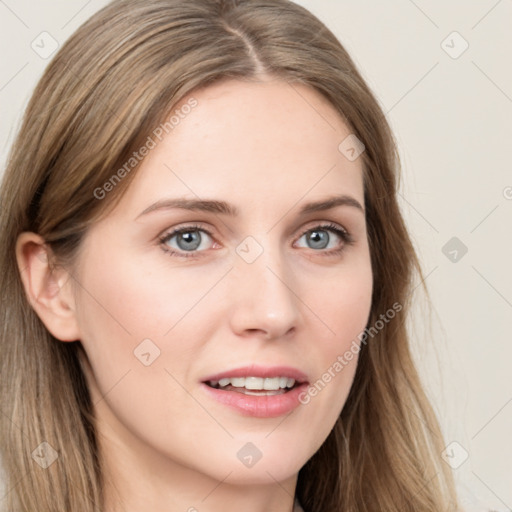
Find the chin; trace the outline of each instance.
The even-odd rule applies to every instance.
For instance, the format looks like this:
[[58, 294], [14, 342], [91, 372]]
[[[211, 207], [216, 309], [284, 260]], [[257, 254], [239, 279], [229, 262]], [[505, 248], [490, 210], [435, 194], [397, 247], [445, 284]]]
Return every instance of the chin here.
[[226, 454], [219, 454], [219, 464], [214, 464], [211, 476], [220, 481], [224, 480], [228, 483], [245, 485], [252, 484], [257, 485], [272, 484], [294, 478], [313, 453], [303, 452], [304, 446], [299, 439], [293, 446], [287, 446], [284, 451], [282, 446], [266, 442], [262, 439], [261, 449], [256, 448], [257, 440], [254, 444], [242, 443], [234, 456], [226, 457]]

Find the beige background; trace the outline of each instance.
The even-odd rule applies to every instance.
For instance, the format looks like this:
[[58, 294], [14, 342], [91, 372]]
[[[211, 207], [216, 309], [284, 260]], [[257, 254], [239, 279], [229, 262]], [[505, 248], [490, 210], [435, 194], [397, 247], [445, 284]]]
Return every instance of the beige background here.
[[[398, 140], [403, 164], [401, 199], [404, 213], [420, 256], [434, 304], [433, 329], [429, 335], [425, 307], [419, 302], [412, 324], [416, 354], [430, 395], [440, 417], [448, 447], [444, 457], [454, 468], [468, 512], [480, 509], [471, 504], [477, 497], [483, 504], [503, 511], [512, 509], [512, 381], [510, 374], [512, 347], [509, 326], [512, 315], [512, 279], [510, 269], [512, 258], [512, 167], [510, 162], [512, 102], [512, 0], [462, 2], [403, 0], [393, 2], [328, 0], [299, 0], [300, 4], [308, 8], [330, 27], [346, 47], [379, 100]], [[21, 113], [48, 60], [41, 58], [30, 45], [45, 30], [60, 44], [89, 16], [108, 2], [97, 0], [0, 0], [0, 37], [2, 52], [0, 75], [0, 167], [3, 171], [7, 152], [19, 124]]]

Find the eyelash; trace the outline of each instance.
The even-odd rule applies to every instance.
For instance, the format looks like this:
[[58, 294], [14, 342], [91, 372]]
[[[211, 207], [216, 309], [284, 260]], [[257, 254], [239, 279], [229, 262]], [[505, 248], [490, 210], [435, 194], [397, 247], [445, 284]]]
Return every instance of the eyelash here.
[[[332, 231], [343, 240], [343, 245], [337, 249], [313, 251], [318, 252], [323, 256], [329, 257], [340, 255], [346, 248], [355, 242], [349, 232], [340, 228], [337, 225], [330, 223], [316, 225], [302, 232], [298, 239], [303, 237], [306, 234], [318, 230]], [[212, 238], [214, 237], [210, 231], [199, 225], [190, 225], [174, 230], [159, 237], [161, 247], [163, 251], [171, 256], [182, 257], [186, 258], [193, 257], [197, 257], [197, 254], [204, 251], [199, 251], [179, 252], [169, 248], [166, 243], [175, 236], [180, 234], [189, 232], [200, 231], [205, 233]]]

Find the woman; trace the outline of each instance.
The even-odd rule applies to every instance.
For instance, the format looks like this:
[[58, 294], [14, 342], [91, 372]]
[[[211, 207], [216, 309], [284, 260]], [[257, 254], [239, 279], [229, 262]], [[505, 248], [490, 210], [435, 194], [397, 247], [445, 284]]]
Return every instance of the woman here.
[[35, 90], [6, 170], [1, 189], [2, 389], [2, 458], [8, 478], [5, 510], [156, 511], [342, 511], [433, 512], [459, 510], [448, 465], [440, 459], [445, 444], [412, 362], [405, 325], [412, 285], [423, 276], [397, 204], [398, 159], [393, 137], [381, 109], [341, 44], [317, 18], [288, 0], [151, 0], [116, 0], [92, 17], [62, 46]]

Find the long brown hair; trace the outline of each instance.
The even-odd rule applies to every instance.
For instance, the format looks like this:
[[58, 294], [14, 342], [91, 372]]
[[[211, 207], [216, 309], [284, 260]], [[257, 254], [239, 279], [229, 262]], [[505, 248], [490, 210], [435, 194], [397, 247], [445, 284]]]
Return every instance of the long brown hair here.
[[[176, 103], [196, 88], [228, 79], [255, 80], [270, 76], [290, 83], [307, 84], [325, 96], [365, 147], [363, 158], [366, 216], [374, 282], [369, 328], [395, 303], [402, 305], [401, 317], [389, 322], [361, 347], [355, 379], [343, 411], [329, 437], [298, 474], [297, 495], [306, 512], [437, 512], [456, 509], [456, 497], [449, 467], [441, 460], [442, 435], [413, 363], [405, 322], [414, 278], [422, 279], [422, 272], [397, 203], [399, 164], [395, 141], [382, 110], [342, 45], [326, 26], [305, 9], [287, 0], [115, 0], [83, 24], [55, 55], [35, 89], [9, 159], [1, 187], [0, 286], [2, 292], [1, 325], [0, 453], [7, 476], [6, 510], [11, 512], [56, 511], [102, 511], [103, 485], [100, 456], [96, 442], [92, 404], [78, 358], [81, 342], [61, 343], [50, 334], [27, 301], [15, 256], [15, 241], [22, 231], [32, 231], [42, 236], [61, 265], [72, 265], [86, 229], [116, 204], [138, 170], [135, 165], [102, 200], [97, 193], [168, 116]], [[43, 471], [31, 455], [44, 441], [56, 450], [60, 458]]]

